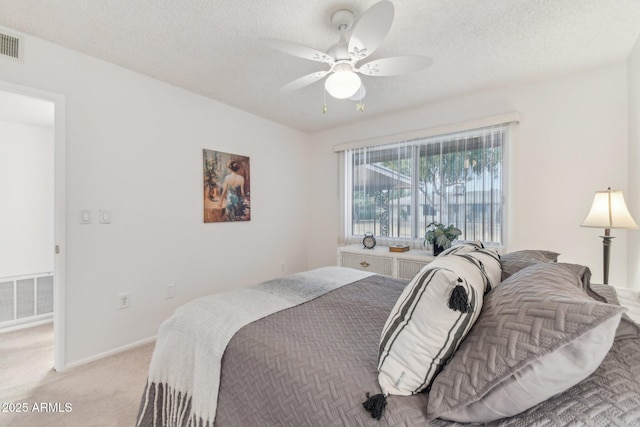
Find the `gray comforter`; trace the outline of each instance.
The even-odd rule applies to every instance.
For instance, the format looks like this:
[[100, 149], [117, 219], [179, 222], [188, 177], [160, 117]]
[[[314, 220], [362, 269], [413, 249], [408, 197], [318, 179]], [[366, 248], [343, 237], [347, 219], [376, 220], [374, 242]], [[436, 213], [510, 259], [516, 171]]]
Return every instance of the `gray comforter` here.
[[[334, 291], [310, 302], [275, 314], [246, 326], [237, 333], [228, 346], [224, 356], [216, 426], [221, 427], [236, 426], [380, 426], [427, 425], [425, 415], [427, 394], [407, 397], [391, 396], [382, 420], [376, 422], [362, 407], [366, 392], [379, 393], [376, 367], [380, 332], [391, 308], [407, 282], [374, 276]], [[619, 425], [623, 426], [640, 425], [640, 339], [618, 340], [599, 369], [587, 380], [518, 416], [494, 423], [498, 425]], [[452, 425], [437, 420], [430, 425]]]
[[[375, 394], [380, 392], [377, 381], [377, 358], [380, 333], [388, 314], [407, 282], [379, 276], [373, 276], [345, 286], [306, 303], [276, 313], [247, 325], [237, 332], [228, 345], [223, 357], [217, 412], [215, 425], [219, 427], [238, 426], [421, 426], [425, 425], [440, 426], [455, 424], [438, 420], [428, 423], [425, 418], [428, 395], [390, 396], [386, 411], [379, 422], [361, 407], [367, 392]], [[640, 426], [640, 338], [617, 340], [599, 369], [583, 382], [520, 415], [490, 424], [504, 426], [542, 425], [547, 426], [587, 425], [600, 426]], [[154, 400], [163, 396], [150, 396]]]

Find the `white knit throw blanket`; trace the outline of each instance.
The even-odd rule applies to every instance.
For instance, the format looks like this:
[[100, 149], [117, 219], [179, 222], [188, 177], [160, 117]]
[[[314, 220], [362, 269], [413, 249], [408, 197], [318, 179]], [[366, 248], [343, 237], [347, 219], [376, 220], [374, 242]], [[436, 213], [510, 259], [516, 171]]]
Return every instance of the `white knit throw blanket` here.
[[[372, 275], [365, 272], [337, 267], [326, 267], [261, 283], [251, 287], [217, 293], [193, 301], [177, 309], [173, 316], [166, 320], [160, 327], [149, 370], [148, 385], [138, 423], [140, 425], [147, 411], [153, 411], [153, 426], [160, 425], [159, 414], [163, 414], [164, 426], [212, 426], [215, 419], [220, 378], [222, 356], [229, 341], [238, 330], [249, 323], [276, 312], [311, 300], [337, 288]], [[149, 392], [154, 387], [156, 399], [150, 403]], [[162, 399], [157, 399], [160, 385], [162, 389]], [[187, 413], [189, 399], [191, 404], [189, 413]]]

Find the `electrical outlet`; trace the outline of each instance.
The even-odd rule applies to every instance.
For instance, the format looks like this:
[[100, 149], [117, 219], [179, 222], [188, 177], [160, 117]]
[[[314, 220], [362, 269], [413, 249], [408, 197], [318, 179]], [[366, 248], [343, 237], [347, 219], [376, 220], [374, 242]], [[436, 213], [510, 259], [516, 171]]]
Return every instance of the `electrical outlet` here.
[[129, 308], [130, 302], [130, 294], [128, 293], [123, 293], [118, 295], [118, 308], [120, 309]]
[[170, 298], [174, 298], [176, 293], [176, 285], [174, 284], [167, 284], [165, 288], [165, 298], [169, 299]]

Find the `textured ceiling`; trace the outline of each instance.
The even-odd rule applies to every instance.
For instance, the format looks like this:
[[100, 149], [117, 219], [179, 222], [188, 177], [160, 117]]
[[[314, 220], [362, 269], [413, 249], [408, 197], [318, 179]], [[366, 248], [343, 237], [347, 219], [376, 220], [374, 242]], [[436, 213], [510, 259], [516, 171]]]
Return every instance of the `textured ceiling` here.
[[387, 37], [370, 59], [413, 54], [432, 57], [435, 63], [430, 68], [408, 75], [393, 77], [362, 77], [367, 90], [365, 112], [357, 112], [353, 102], [335, 100], [327, 96], [328, 112], [323, 114], [323, 84], [319, 82], [295, 92], [282, 93], [279, 88], [300, 76], [325, 69], [325, 65], [280, 53], [264, 46], [259, 38], [268, 37], [297, 42], [325, 51], [338, 40], [338, 33], [330, 27], [330, 16], [336, 9], [352, 9], [357, 18], [378, 0], [275, 0], [0, 0], [0, 26], [33, 35], [176, 85], [237, 108], [311, 133], [469, 92], [590, 68], [626, 59], [640, 32], [640, 0], [395, 0], [395, 20]]

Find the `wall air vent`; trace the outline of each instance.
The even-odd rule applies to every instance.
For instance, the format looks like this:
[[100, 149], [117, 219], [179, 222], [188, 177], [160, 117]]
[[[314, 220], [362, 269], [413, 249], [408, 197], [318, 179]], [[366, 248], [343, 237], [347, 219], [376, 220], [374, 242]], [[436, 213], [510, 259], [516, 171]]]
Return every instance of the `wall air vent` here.
[[0, 57], [11, 59], [22, 62], [22, 57], [21, 53], [22, 49], [21, 44], [22, 40], [18, 37], [14, 36], [1, 32], [0, 33]]
[[51, 318], [53, 314], [53, 302], [54, 278], [51, 273], [42, 273], [33, 275], [5, 278], [0, 278], [0, 333], [5, 328], [17, 326], [17, 325]]

